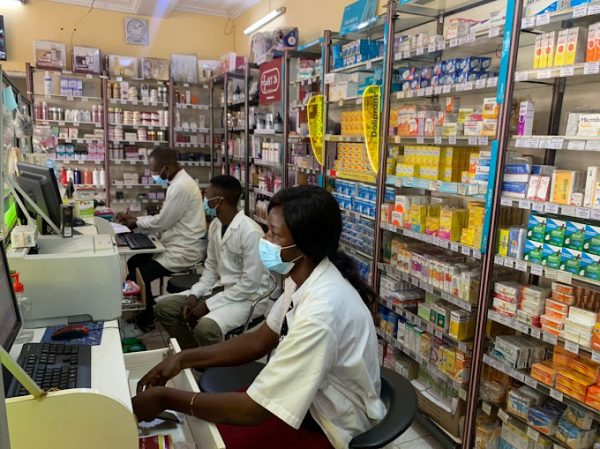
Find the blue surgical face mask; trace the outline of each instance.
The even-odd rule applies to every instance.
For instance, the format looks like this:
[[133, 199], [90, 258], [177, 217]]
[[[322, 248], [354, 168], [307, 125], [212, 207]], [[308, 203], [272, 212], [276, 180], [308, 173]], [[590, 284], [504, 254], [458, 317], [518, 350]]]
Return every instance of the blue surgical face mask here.
[[223, 198], [221, 197], [214, 197], [209, 199], [205, 197], [204, 200], [204, 206], [205, 214], [209, 217], [213, 217], [211, 218], [217, 217], [217, 208], [219, 204], [213, 208], [209, 207], [209, 202], [215, 200], [219, 200]]
[[288, 247], [282, 247], [262, 238], [259, 243], [259, 254], [261, 261], [265, 267], [269, 270], [286, 276], [294, 267], [296, 261], [303, 257], [302, 255], [290, 262], [283, 262], [281, 255], [281, 251], [287, 249], [295, 247], [297, 245], [286, 246]]
[[166, 179], [162, 178], [162, 176], [161, 175], [164, 169], [164, 166], [159, 173], [158, 175], [152, 175], [153, 180], [155, 184], [160, 186], [167, 187], [168, 187], [169, 183], [170, 182]]

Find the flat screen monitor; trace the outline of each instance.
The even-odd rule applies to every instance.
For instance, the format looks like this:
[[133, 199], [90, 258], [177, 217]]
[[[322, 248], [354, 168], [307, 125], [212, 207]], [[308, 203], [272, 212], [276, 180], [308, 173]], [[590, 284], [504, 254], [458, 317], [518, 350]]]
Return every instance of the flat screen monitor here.
[[[16, 178], [19, 185], [23, 190], [49, 218], [60, 230], [61, 224], [61, 205], [62, 201], [56, 177], [53, 169], [46, 167], [22, 163], [18, 163], [19, 176]], [[38, 218], [39, 226], [39, 231], [43, 234], [48, 234], [48, 229], [47, 225], [38, 215], [35, 209], [24, 199], [23, 203], [30, 215]]]
[[5, 251], [4, 245], [0, 242], [0, 298], [0, 345], [9, 351], [21, 327], [21, 321], [19, 313], [15, 294], [14, 293]]

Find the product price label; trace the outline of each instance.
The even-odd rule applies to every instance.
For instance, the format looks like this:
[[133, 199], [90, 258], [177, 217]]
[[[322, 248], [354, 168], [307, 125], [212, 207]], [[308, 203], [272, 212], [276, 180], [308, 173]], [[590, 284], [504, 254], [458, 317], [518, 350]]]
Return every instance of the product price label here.
[[563, 206], [562, 205], [561, 210], [562, 215], [573, 216], [575, 216], [576, 212], [576, 208], [573, 206]]
[[437, 49], [437, 47], [435, 43], [431, 43], [433, 44], [429, 44], [428, 48], [428, 52], [431, 53], [435, 52]]
[[425, 89], [425, 93], [428, 97], [429, 96], [433, 95], [433, 87], [428, 87]]
[[449, 136], [448, 139], [450, 145], [456, 145], [457, 141], [457, 140], [456, 136]]
[[459, 398], [465, 401], [467, 400], [467, 394], [466, 390], [465, 390], [461, 388], [458, 393], [459, 394]]
[[435, 96], [436, 95], [440, 95], [442, 92], [442, 87], [440, 86], [436, 86], [434, 89]]
[[531, 265], [530, 267], [530, 271], [532, 275], [541, 276], [543, 276], [543, 267], [538, 265]]
[[525, 382], [526, 375], [523, 373], [515, 369], [515, 370], [512, 371], [512, 376], [521, 382]]
[[504, 259], [502, 256], [496, 255], [494, 258], [494, 263], [497, 265], [503, 265]]
[[501, 197], [501, 205], [503, 206], [512, 207], [513, 201], [511, 198], [507, 198], [503, 197], [502, 199]]
[[505, 258], [504, 261], [504, 266], [510, 268], [514, 268], [514, 260], [509, 258]]
[[491, 415], [492, 411], [492, 406], [488, 403], [487, 402], [483, 402], [482, 405], [482, 411], [487, 415]]
[[596, 4], [591, 4], [588, 6], [588, 10], [587, 14], [590, 15], [595, 15], [600, 14], [600, 5]]
[[481, 252], [479, 250], [475, 249], [474, 248], [472, 252], [473, 257], [477, 259], [481, 259]]
[[470, 32], [466, 37], [466, 41], [470, 43], [475, 42], [476, 40], [476, 33], [474, 32]]
[[485, 79], [480, 79], [476, 81], [475, 85], [476, 89], [482, 89], [486, 88], [487, 82], [487, 80]]
[[527, 81], [528, 79], [528, 72], [526, 71], [517, 71], [515, 74], [515, 81], [518, 82]]
[[458, 39], [454, 38], [449, 40], [449, 47], [452, 48], [458, 46]]
[[525, 138], [517, 137], [515, 141], [515, 146], [518, 148], [525, 148], [526, 146], [526, 140]]
[[578, 344], [569, 340], [565, 340], [564, 346], [565, 350], [575, 354], [579, 354], [579, 352], [580, 348]]
[[556, 280], [557, 276], [557, 269], [545, 268], [545, 277], [549, 278], [547, 279], [552, 279]]
[[562, 67], [560, 70], [560, 77], [569, 77], [574, 76], [575, 72], [574, 71], [574, 67], [572, 66], [568, 66], [566, 67]]
[[543, 212], [544, 210], [544, 204], [542, 203], [536, 202], [532, 202], [531, 207], [532, 210], [538, 212]]
[[573, 18], [577, 18], [586, 16], [588, 14], [587, 5], [580, 5], [573, 8]]
[[371, 70], [372, 68], [372, 61], [367, 61], [365, 66], [366, 70]]
[[552, 77], [552, 70], [550, 69], [542, 69], [537, 71], [537, 79], [548, 79]]
[[514, 328], [519, 331], [527, 335], [529, 334], [529, 327], [525, 324], [517, 321], [515, 324]]
[[556, 204], [552, 203], [546, 203], [544, 207], [544, 209], [546, 213], [555, 214], [559, 214], [560, 212], [560, 206]]
[[598, 351], [594, 351], [593, 350], [591, 359], [595, 362], [600, 363], [600, 352]]
[[585, 63], [584, 68], [584, 75], [589, 75], [598, 74], [600, 71], [600, 62], [596, 61], [594, 62], [589, 62]]
[[539, 440], [540, 436], [539, 432], [534, 429], [530, 427], [528, 427], [527, 430], [527, 436], [534, 441], [536, 441], [537, 442]]
[[569, 140], [567, 144], [567, 149], [570, 150], [574, 150], [581, 151], [585, 150], [586, 145], [586, 141], [582, 140]]
[[565, 272], [561, 271], [557, 271], [557, 281], [560, 282], [570, 285], [572, 281], [572, 274], [570, 273]]
[[550, 145], [552, 145], [552, 137], [540, 137], [540, 142], [539, 144], [540, 148], [550, 148]]
[[462, 254], [468, 256], [472, 255], [471, 254], [471, 249], [463, 246], [461, 250]]
[[411, 52], [409, 51], [405, 51], [404, 54], [404, 59], [409, 59], [411, 56]]
[[405, 98], [405, 93], [407, 92], [403, 91], [401, 91], [396, 93], [396, 97], [397, 99], [401, 99]]
[[600, 220], [600, 209], [591, 209], [591, 219], [594, 220]]
[[531, 336], [535, 337], [533, 338], [541, 339], [541, 331], [537, 328], [531, 328], [530, 331]]
[[446, 94], [450, 93], [451, 91], [451, 85], [444, 85], [442, 88], [443, 93]]
[[394, 55], [394, 59], [395, 61], [399, 61], [402, 60], [403, 56], [403, 54], [401, 53], [395, 53]]
[[519, 208], [528, 210], [531, 209], [531, 202], [527, 200], [519, 200]]
[[446, 49], [446, 43], [445, 41], [441, 41], [440, 43], [439, 41], [437, 48], [441, 51]]
[[459, 247], [458, 243], [452, 242], [450, 245], [451, 250], [455, 252], [457, 252], [459, 251]]
[[498, 27], [491, 27], [488, 32], [488, 36], [491, 38], [498, 37], [500, 34], [500, 28]]
[[523, 29], [530, 28], [534, 26], [535, 26], [535, 16], [531, 17], [526, 17], [522, 19], [522, 27]]
[[542, 335], [542, 340], [553, 345], [556, 345], [558, 341], [557, 336], [547, 333], [544, 332]]
[[527, 262], [518, 260], [515, 264], [515, 268], [520, 271], [527, 273], [528, 271], [528, 267]]
[[455, 84], [455, 88], [456, 92], [462, 92], [464, 89], [464, 83], [457, 83], [459, 84]]
[[510, 416], [502, 409], [499, 409], [497, 415], [500, 420], [505, 423], [506, 423], [510, 420]]
[[487, 83], [487, 87], [496, 87], [498, 83], [498, 78], [496, 77], [491, 77], [493, 78], [489, 78]]
[[589, 151], [600, 151], [600, 140], [594, 139], [592, 140], [587, 140], [586, 143], [586, 150]]
[[416, 142], [417, 140], [417, 144], [424, 144], [424, 138], [422, 137], [417, 137]]
[[591, 211], [589, 208], [577, 207], [576, 210], [576, 217], [584, 219], [590, 219], [591, 217]]
[[463, 36], [458, 38], [458, 44], [459, 46], [463, 46], [463, 45], [468, 42], [467, 41], [466, 36]]
[[424, 54], [424, 48], [422, 47], [417, 47], [416, 52], [417, 55], [420, 56]]
[[473, 90], [473, 82], [471, 81], [469, 81], [464, 83], [464, 91], [468, 91]]
[[560, 137], [553, 137], [551, 140], [549, 148], [559, 150], [563, 148], [564, 144], [564, 138]]
[[564, 397], [563, 393], [551, 388], [550, 391], [550, 397], [559, 401], [560, 402], [564, 401]]
[[468, 144], [471, 145], [476, 145], [478, 144], [478, 140], [477, 137], [474, 137], [472, 136], [468, 138]]
[[487, 136], [483, 136], [485, 137], [479, 137], [478, 140], [478, 145], [482, 146], [486, 146], [489, 144], [489, 140]]
[[442, 140], [441, 136], [435, 136], [434, 139], [434, 144], [436, 145], [440, 145], [442, 144]]
[[536, 16], [536, 26], [542, 26], [547, 24], [550, 23], [550, 14], [546, 13], [544, 14], [543, 14]]
[[540, 139], [536, 138], [528, 138], [526, 141], [526, 147], [529, 148], [536, 148], [540, 147]]
[[414, 90], [410, 90], [406, 91], [406, 98], [413, 98], [414, 96]]

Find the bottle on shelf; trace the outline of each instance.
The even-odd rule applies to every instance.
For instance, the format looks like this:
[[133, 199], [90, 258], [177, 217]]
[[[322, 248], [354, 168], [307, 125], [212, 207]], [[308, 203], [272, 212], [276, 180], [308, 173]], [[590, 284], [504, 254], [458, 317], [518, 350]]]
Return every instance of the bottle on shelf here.
[[177, 104], [181, 102], [181, 97], [179, 89], [175, 89], [175, 103], [177, 103]]
[[11, 276], [13, 279], [13, 286], [21, 319], [25, 324], [31, 315], [32, 305], [31, 300], [25, 296], [24, 291], [24, 285], [20, 281], [20, 274], [17, 272], [12, 272]]
[[59, 175], [59, 181], [63, 186], [67, 184], [67, 171], [64, 167], [62, 168], [61, 169]]
[[274, 129], [276, 133], [283, 133], [283, 121], [281, 116], [279, 112], [277, 114], [276, 120], [274, 125]]
[[92, 183], [90, 184], [99, 185], [100, 185], [100, 173], [98, 170], [94, 169], [92, 172]]

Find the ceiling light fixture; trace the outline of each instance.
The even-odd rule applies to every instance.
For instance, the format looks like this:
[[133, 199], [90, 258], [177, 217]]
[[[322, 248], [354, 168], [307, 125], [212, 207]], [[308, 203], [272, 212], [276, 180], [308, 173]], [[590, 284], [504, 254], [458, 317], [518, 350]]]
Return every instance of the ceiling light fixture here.
[[270, 12], [266, 15], [255, 22], [247, 28], [242, 32], [246, 35], [251, 34], [270, 22], [276, 18], [280, 16], [286, 12], [286, 7], [280, 7]]

